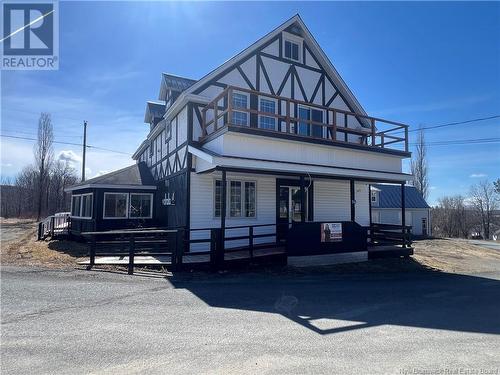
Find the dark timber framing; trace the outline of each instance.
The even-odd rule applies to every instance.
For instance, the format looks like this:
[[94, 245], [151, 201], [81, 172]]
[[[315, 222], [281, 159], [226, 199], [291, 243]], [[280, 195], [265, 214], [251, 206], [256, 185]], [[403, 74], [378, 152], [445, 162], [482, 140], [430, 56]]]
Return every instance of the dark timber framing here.
[[404, 240], [406, 235], [406, 230], [405, 225], [406, 227], [405, 212], [405, 183], [404, 181], [401, 185], [401, 208], [402, 218], [401, 222], [402, 228], [403, 243], [402, 248], [406, 247], [406, 241]]
[[356, 198], [355, 200], [355, 182], [354, 178], [349, 180], [350, 184], [350, 211], [351, 221], [354, 222], [355, 220]]

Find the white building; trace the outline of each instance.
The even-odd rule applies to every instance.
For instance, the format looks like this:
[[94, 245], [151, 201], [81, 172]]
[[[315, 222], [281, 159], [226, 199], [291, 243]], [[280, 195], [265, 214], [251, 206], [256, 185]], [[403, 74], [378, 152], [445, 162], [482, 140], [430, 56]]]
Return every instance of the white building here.
[[[401, 225], [401, 212], [401, 189], [393, 185], [376, 184], [371, 186], [371, 201], [372, 223], [389, 224]], [[422, 196], [414, 186], [405, 186], [405, 221], [406, 225], [411, 226], [411, 233], [418, 236], [431, 236], [431, 211], [430, 207]]]
[[[360, 227], [368, 227], [370, 223], [370, 184], [377, 183], [405, 184], [410, 176], [402, 172], [402, 160], [410, 157], [406, 124], [369, 117], [297, 14], [198, 81], [162, 73], [158, 102], [147, 102], [145, 121], [150, 124], [150, 132], [132, 157], [138, 162], [147, 165], [156, 183], [153, 216], [156, 225], [189, 229], [191, 239], [206, 236], [202, 228], [223, 228], [225, 237], [244, 235], [251, 225], [256, 234], [276, 234], [269, 237], [256, 237], [255, 243], [285, 239], [291, 222], [354, 222]], [[247, 239], [226, 241], [227, 246], [243, 245]], [[189, 249], [196, 250], [208, 245], [192, 243]], [[349, 238], [350, 232], [344, 224], [344, 238]], [[112, 206], [113, 202], [101, 202], [101, 206]], [[118, 214], [128, 216], [126, 207]], [[101, 218], [95, 217], [97, 227]]]

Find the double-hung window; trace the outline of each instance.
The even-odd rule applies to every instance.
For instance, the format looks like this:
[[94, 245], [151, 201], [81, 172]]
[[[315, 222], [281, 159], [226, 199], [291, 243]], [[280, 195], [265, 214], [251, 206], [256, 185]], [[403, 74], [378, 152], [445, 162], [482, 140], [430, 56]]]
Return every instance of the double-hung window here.
[[[266, 116], [261, 114], [259, 117], [259, 127], [263, 129], [276, 130], [276, 118], [273, 116]], [[261, 98], [259, 108], [260, 108], [260, 112], [274, 114], [276, 113], [276, 102], [273, 100]]]
[[[230, 180], [228, 183], [228, 213], [230, 218], [238, 218], [242, 217], [251, 218], [256, 217], [256, 183], [253, 181], [248, 181]], [[214, 217], [221, 217], [222, 207], [222, 180], [216, 180], [214, 187]]]
[[232, 116], [232, 124], [237, 125], [248, 126], [248, 112], [238, 111], [238, 109], [248, 109], [248, 96], [244, 94], [235, 92], [232, 98], [232, 109], [233, 107]]
[[299, 61], [299, 44], [288, 40], [285, 40], [284, 53], [286, 58], [296, 61]]

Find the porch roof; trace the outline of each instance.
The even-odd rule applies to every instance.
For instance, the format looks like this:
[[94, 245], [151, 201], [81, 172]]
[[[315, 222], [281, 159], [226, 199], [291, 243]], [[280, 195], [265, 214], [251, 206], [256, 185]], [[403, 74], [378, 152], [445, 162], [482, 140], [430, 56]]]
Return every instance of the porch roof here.
[[225, 169], [250, 173], [299, 175], [309, 175], [318, 178], [331, 178], [354, 179], [364, 181], [387, 182], [401, 183], [410, 179], [411, 174], [375, 170], [351, 168], [339, 166], [319, 165], [306, 163], [286, 162], [288, 161], [258, 159], [227, 155], [221, 155], [205, 148], [200, 147], [188, 146], [188, 152], [197, 157], [196, 166], [196, 173], [208, 173], [217, 170]]

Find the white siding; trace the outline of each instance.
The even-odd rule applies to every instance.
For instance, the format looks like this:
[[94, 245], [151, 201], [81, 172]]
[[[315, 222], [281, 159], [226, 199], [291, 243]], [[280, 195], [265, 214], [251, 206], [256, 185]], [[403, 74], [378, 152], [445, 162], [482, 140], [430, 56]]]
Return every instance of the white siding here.
[[[214, 182], [216, 178], [220, 178], [220, 174], [201, 174], [191, 173], [191, 187], [190, 224], [192, 229], [199, 228], [211, 228], [220, 227], [220, 218], [214, 217]], [[230, 218], [228, 214], [226, 217], [226, 227], [247, 225], [268, 224], [276, 223], [276, 178], [269, 176], [240, 175], [228, 173], [227, 180], [256, 181], [257, 199], [256, 206], [257, 214], [257, 218]], [[248, 229], [233, 229], [226, 231], [226, 237], [248, 235]], [[255, 228], [254, 234], [269, 233], [275, 232], [275, 226]], [[191, 238], [209, 238], [209, 231], [196, 231], [191, 233]], [[248, 244], [248, 240], [241, 240], [239, 241], [227, 241], [226, 246], [230, 247], [243, 246]], [[209, 250], [209, 244], [193, 244], [190, 248], [194, 251]], [[255, 243], [275, 242], [275, 237], [267, 237], [255, 239]]]
[[359, 224], [363, 226], [369, 226], [370, 222], [369, 211], [369, 199], [368, 184], [359, 183], [355, 183], [355, 198], [356, 202], [355, 211], [355, 221]]
[[314, 180], [314, 221], [350, 221], [350, 186], [348, 181], [322, 180]]
[[[318, 145], [297, 141], [297, 142], [266, 137], [248, 136], [229, 133], [231, 134], [225, 134], [205, 145], [209, 149], [220, 154], [228, 156], [239, 156], [251, 158], [323, 165], [366, 169], [390, 172], [401, 173], [402, 169], [401, 161], [401, 157], [386, 155], [374, 152], [350, 150], [329, 145]], [[223, 141], [219, 140], [224, 137]]]
[[185, 106], [179, 113], [177, 116], [178, 122], [178, 145], [180, 145], [186, 142], [187, 140], [187, 106]]

